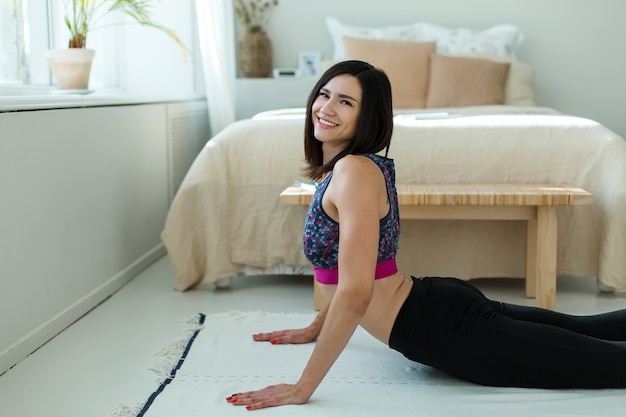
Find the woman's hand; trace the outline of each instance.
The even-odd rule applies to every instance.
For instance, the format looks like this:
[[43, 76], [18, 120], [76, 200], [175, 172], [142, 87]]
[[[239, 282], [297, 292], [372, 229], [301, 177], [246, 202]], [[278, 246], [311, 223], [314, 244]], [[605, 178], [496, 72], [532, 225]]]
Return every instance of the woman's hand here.
[[316, 341], [319, 335], [329, 308], [329, 303], [327, 302], [317, 315], [311, 324], [305, 328], [299, 329], [294, 329], [277, 331], [273, 331], [268, 333], [258, 333], [253, 335], [253, 339], [256, 341], [268, 341], [273, 344], [303, 344]]
[[298, 329], [275, 331], [267, 333], [258, 333], [253, 335], [253, 340], [258, 341], [268, 341], [273, 344], [303, 344], [312, 342], [316, 340], [317, 336], [315, 333], [308, 328]]
[[260, 390], [234, 394], [226, 399], [230, 404], [244, 406], [249, 410], [253, 410], [291, 404], [305, 404], [308, 400], [310, 396], [301, 392], [296, 385], [282, 384], [269, 386]]

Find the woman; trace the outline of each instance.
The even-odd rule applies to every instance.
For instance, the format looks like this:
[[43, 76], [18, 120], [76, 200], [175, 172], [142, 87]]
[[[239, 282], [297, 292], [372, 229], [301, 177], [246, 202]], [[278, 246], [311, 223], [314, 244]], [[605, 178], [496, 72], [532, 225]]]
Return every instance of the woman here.
[[314, 274], [328, 302], [308, 328], [255, 334], [253, 340], [276, 344], [317, 342], [299, 381], [294, 384], [281, 384], [254, 391], [235, 394], [226, 400], [251, 410], [280, 405], [306, 403], [340, 354], [359, 325], [379, 340], [412, 360], [435, 367], [455, 376], [484, 385], [553, 388], [593, 388], [626, 387], [626, 310], [586, 317], [571, 316], [537, 308], [510, 305], [489, 300], [474, 286], [454, 278], [409, 278], [397, 270], [395, 258], [399, 233], [399, 219], [393, 160], [376, 154], [389, 148], [393, 123], [390, 82], [382, 71], [362, 61], [345, 61], [335, 65], [322, 75], [308, 99], [305, 129], [305, 153], [309, 177], [320, 182], [308, 211], [303, 238], [303, 251], [314, 267]]

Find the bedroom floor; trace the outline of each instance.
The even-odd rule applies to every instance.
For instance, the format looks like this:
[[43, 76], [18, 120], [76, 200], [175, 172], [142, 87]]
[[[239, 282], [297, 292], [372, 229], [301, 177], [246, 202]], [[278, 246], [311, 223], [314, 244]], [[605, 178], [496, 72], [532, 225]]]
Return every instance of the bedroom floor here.
[[[295, 276], [264, 276], [235, 278], [229, 290], [213, 290], [212, 286], [185, 293], [175, 292], [172, 268], [167, 257], [162, 257], [122, 289], [23, 361], [0, 377], [0, 415], [6, 417], [107, 417], [121, 405], [141, 403], [156, 388], [156, 376], [149, 370], [156, 360], [154, 354], [181, 336], [182, 321], [200, 312], [208, 314], [232, 310], [261, 310], [275, 312], [312, 312], [313, 291], [311, 277]], [[598, 293], [594, 279], [559, 279], [557, 307], [560, 311], [576, 314], [586, 314], [626, 307], [626, 299], [615, 295]], [[523, 281], [506, 279], [473, 280], [489, 297], [509, 302], [533, 305], [534, 301], [523, 298]], [[460, 416], [463, 405], [459, 404]]]

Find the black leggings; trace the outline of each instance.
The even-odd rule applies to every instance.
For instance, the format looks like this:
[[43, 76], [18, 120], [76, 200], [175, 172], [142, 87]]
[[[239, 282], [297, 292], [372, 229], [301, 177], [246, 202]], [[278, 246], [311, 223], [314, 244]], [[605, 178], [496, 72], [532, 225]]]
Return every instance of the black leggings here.
[[413, 278], [413, 289], [399, 313], [391, 333], [389, 346], [410, 359], [433, 367], [460, 378], [479, 384], [493, 386], [547, 388], [626, 388], [626, 310], [588, 316], [573, 316], [539, 308], [513, 305], [489, 300], [473, 285], [455, 278]]

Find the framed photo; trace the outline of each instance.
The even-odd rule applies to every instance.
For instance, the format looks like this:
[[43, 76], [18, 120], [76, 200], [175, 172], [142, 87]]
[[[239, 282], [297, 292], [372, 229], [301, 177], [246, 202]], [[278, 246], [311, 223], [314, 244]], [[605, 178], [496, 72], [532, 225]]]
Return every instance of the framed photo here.
[[299, 55], [299, 66], [298, 66], [300, 77], [317, 77], [322, 74], [320, 74], [320, 70], [321, 54], [318, 52], [301, 52]]

